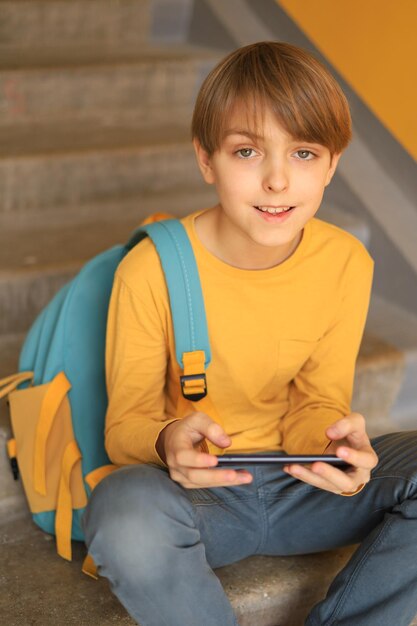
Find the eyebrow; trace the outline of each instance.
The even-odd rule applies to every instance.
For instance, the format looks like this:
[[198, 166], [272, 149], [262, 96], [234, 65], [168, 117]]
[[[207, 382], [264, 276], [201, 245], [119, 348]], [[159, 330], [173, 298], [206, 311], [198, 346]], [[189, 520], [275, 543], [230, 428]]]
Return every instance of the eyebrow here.
[[[239, 135], [247, 137], [253, 141], [264, 141], [264, 136], [251, 131], [247, 129], [231, 129], [225, 130], [224, 137], [225, 140], [228, 136]], [[309, 140], [301, 140], [293, 138], [292, 141], [294, 144], [301, 143], [307, 146], [311, 146], [316, 149], [325, 148], [323, 144]]]
[[263, 139], [263, 136], [257, 134], [250, 131], [246, 129], [227, 129], [224, 134], [225, 138], [232, 135], [240, 135], [245, 136], [252, 140], [258, 140]]

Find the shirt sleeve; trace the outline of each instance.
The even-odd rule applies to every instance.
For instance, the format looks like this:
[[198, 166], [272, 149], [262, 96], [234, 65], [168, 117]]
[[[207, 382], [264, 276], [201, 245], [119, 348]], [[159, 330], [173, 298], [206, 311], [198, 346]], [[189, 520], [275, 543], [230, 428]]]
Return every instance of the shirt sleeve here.
[[134, 292], [120, 274], [116, 274], [109, 307], [106, 348], [106, 374], [108, 397], [108, 406], [105, 429], [105, 445], [110, 458], [114, 464], [150, 463], [163, 464], [154, 447], [160, 432], [176, 418], [165, 413], [165, 389], [168, 357], [168, 344], [166, 328], [167, 311], [164, 311], [164, 305], [156, 302], [155, 295], [149, 281], [138, 275]]
[[324, 452], [329, 443], [325, 433], [326, 428], [339, 419], [349, 414], [354, 382], [355, 365], [362, 338], [369, 305], [373, 272], [373, 262], [370, 256], [366, 253], [357, 256], [347, 267], [342, 278], [342, 287], [339, 307], [332, 323], [319, 341], [314, 351], [290, 384], [289, 393], [289, 410], [281, 421], [281, 431], [284, 450], [290, 454], [319, 454]]

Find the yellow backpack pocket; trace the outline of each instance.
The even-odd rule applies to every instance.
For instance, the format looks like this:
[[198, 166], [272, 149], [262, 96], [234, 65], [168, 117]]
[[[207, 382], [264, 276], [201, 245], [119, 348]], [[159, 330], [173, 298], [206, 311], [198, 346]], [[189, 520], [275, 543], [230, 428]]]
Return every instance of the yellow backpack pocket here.
[[31, 512], [35, 515], [55, 511], [55, 528], [49, 531], [57, 534], [57, 552], [65, 558], [71, 560], [71, 543], [72, 509], [80, 509], [86, 506], [87, 500], [81, 468], [81, 454], [75, 439], [72, 424], [70, 403], [67, 394], [71, 386], [64, 373], [60, 372], [50, 383], [13, 391], [9, 395], [11, 420], [14, 437], [14, 447], [20, 473]]

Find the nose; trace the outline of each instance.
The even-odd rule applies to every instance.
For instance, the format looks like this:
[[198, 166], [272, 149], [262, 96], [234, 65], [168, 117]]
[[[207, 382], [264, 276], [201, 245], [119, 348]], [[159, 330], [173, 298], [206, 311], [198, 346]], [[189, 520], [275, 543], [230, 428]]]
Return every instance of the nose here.
[[263, 186], [266, 191], [281, 192], [287, 190], [289, 183], [289, 173], [285, 161], [280, 159], [274, 159], [265, 164], [265, 169], [263, 179]]

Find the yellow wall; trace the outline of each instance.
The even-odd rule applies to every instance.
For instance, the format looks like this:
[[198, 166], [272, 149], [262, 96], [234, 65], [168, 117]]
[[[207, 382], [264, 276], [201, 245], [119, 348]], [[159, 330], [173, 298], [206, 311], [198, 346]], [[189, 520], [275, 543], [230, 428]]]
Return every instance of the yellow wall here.
[[410, 154], [417, 159], [417, 0], [277, 0], [278, 3], [299, 26], [316, 46]]

